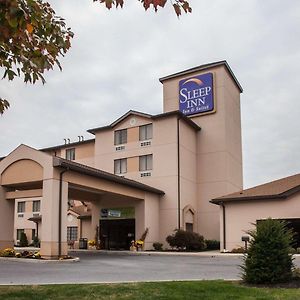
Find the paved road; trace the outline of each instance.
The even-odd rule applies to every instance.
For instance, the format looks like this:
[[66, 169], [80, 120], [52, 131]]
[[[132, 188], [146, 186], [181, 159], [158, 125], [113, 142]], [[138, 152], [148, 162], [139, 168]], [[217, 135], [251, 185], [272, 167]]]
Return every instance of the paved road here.
[[0, 284], [40, 284], [63, 283], [87, 283], [110, 282], [147, 281], [164, 280], [228, 279], [240, 279], [240, 270], [238, 266], [241, 262], [241, 257], [221, 256], [186, 256], [144, 255], [113, 254], [99, 253], [76, 253], [80, 258], [80, 262], [74, 263], [36, 263], [5, 261], [0, 261]]

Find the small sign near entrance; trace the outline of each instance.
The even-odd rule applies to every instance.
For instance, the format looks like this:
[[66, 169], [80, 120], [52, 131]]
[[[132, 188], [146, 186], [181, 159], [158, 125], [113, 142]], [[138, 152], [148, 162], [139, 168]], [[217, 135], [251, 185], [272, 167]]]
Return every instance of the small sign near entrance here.
[[120, 218], [121, 216], [121, 211], [115, 210], [108, 210], [108, 217], [113, 217]]
[[204, 74], [185, 79], [179, 81], [179, 110], [185, 115], [191, 115], [211, 112], [215, 111], [214, 99], [213, 86], [213, 74], [211, 73]]
[[101, 209], [100, 216], [101, 219], [118, 219], [122, 218], [123, 219], [127, 219], [134, 218], [135, 216], [135, 211], [133, 207], [124, 207], [122, 208], [105, 208]]

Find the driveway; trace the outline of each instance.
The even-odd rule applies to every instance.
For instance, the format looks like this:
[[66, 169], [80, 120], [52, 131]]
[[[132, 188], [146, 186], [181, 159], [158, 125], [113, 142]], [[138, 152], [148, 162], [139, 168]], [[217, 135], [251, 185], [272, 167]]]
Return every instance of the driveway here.
[[55, 263], [34, 263], [15, 261], [8, 261], [0, 260], [0, 284], [34, 284], [79, 283], [103, 283], [120, 282], [143, 281], [184, 280], [221, 279], [240, 279], [240, 271], [241, 257], [237, 256], [224, 255], [208, 255], [204, 256], [186, 255], [182, 256], [174, 255], [134, 255], [123, 253], [107, 253], [99, 252], [93, 253], [79, 252], [73, 255], [80, 257], [80, 262], [74, 263], [63, 262]]

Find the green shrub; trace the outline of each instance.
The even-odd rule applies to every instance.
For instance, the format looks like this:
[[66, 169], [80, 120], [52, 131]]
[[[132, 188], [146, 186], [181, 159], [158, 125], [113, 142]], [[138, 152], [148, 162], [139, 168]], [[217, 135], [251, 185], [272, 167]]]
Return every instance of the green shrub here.
[[204, 250], [206, 247], [203, 236], [200, 235], [194, 232], [190, 232], [182, 230], [177, 230], [176, 229], [175, 234], [167, 236], [166, 240], [172, 248], [176, 248], [180, 250], [195, 251]]
[[220, 248], [220, 241], [214, 240], [205, 240], [205, 243], [207, 247], [206, 249], [209, 250], [219, 250]]
[[256, 226], [256, 230], [249, 231], [248, 233], [252, 238], [249, 243], [248, 254], [245, 255], [242, 268], [243, 272], [243, 279], [248, 283], [271, 283], [286, 282], [292, 279], [293, 257], [289, 252], [293, 241], [293, 234], [292, 230], [287, 228], [287, 223], [279, 220], [268, 219], [263, 221], [258, 222]]
[[300, 268], [294, 268], [292, 271], [292, 278], [295, 280], [300, 280]]
[[158, 242], [154, 242], [156, 243], [153, 243], [153, 247], [155, 251], [162, 251], [163, 249], [163, 244]]
[[27, 247], [28, 245], [28, 240], [26, 235], [23, 231], [22, 233], [21, 231], [20, 240], [19, 246], [22, 247]]

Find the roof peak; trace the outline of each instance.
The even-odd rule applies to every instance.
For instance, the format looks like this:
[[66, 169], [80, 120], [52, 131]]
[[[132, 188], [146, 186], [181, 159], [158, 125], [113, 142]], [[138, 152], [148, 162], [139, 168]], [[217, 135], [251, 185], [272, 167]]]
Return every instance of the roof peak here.
[[167, 80], [186, 75], [200, 71], [204, 71], [214, 67], [221, 66], [223, 65], [231, 76], [241, 93], [243, 92], [243, 88], [234, 74], [231, 68], [225, 59], [220, 61], [218, 61], [210, 63], [200, 65], [196, 67], [191, 68], [178, 72], [159, 78], [159, 81], [162, 83]]

